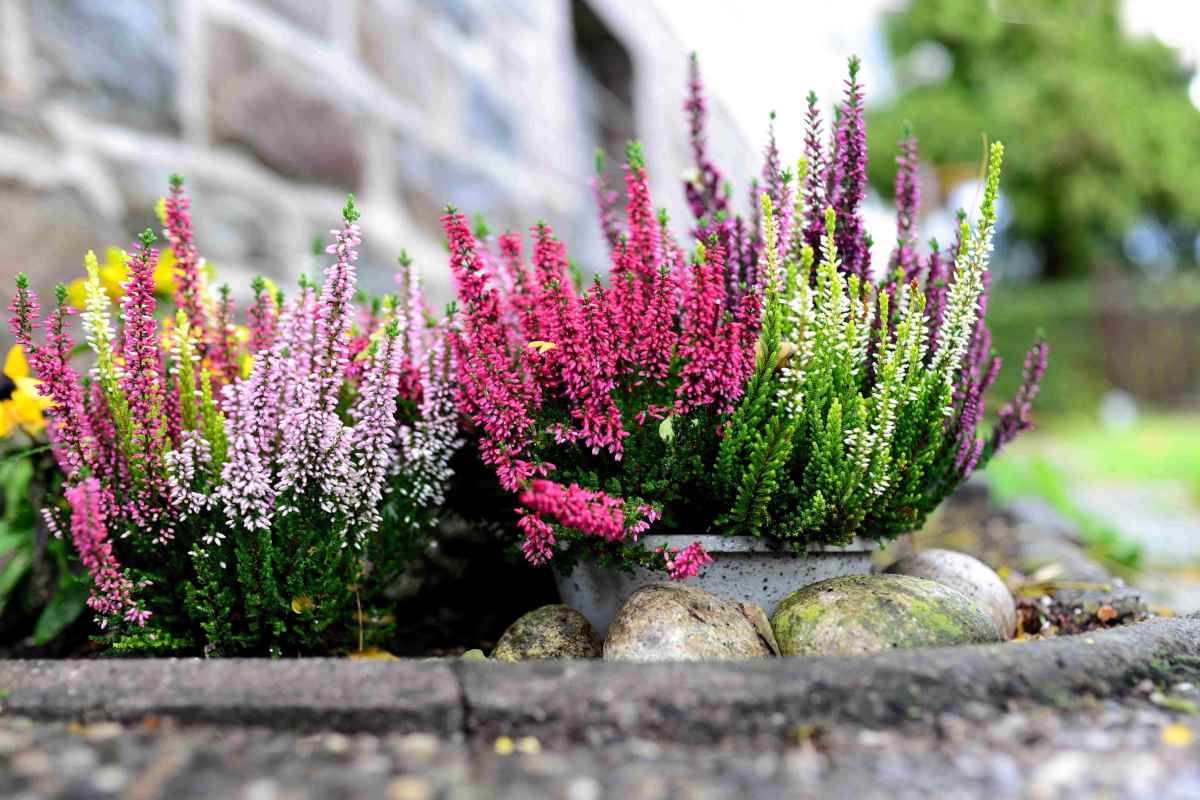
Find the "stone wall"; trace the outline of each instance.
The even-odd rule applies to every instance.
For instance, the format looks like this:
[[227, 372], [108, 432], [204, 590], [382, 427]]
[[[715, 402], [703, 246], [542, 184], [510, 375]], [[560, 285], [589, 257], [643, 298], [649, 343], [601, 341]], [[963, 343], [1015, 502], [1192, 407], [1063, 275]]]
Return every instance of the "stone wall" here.
[[[128, 244], [137, 230], [156, 226], [152, 210], [171, 172], [184, 174], [193, 193], [198, 244], [241, 293], [258, 272], [288, 281], [313, 266], [311, 241], [335, 224], [347, 190], [355, 192], [364, 217], [364, 283], [373, 290], [387, 290], [396, 254], [405, 247], [414, 255], [438, 301], [449, 295], [438, 217], [445, 204], [484, 214], [493, 228], [525, 227], [546, 218], [571, 245], [573, 257], [590, 267], [603, 259], [587, 187], [598, 112], [581, 101], [581, 71], [573, 48], [571, 0], [0, 0], [0, 285], [5, 302], [14, 272], [26, 270], [39, 290], [80, 273], [85, 249]], [[678, 179], [687, 166], [686, 131], [681, 109], [687, 56], [651, 3], [592, 0], [588, 5], [627, 50], [633, 65], [633, 128], [644, 143], [659, 203], [686, 220]], [[715, 103], [715, 148], [743, 175], [755, 162], [738, 130]]]

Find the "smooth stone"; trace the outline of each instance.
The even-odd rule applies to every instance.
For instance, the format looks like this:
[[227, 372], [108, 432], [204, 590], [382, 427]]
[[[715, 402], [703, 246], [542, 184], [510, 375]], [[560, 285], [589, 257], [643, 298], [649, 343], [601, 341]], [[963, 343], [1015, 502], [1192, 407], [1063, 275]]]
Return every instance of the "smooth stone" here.
[[771, 627], [764, 611], [757, 605], [723, 600], [705, 591], [682, 584], [657, 583], [642, 587], [629, 596], [612, 620], [604, 646], [605, 660], [644, 662], [669, 661], [707, 661], [766, 657], [779, 654]]
[[783, 600], [772, 619], [772, 626], [782, 654], [786, 656], [855, 655], [898, 649], [994, 642], [1001, 640], [994, 622], [976, 603], [957, 590], [931, 580], [896, 574], [879, 574], [828, 579], [794, 591]]
[[603, 643], [593, 627], [581, 613], [565, 605], [547, 605], [526, 613], [517, 620], [505, 631], [492, 654], [492, 660], [512, 662], [528, 660], [567, 659], [593, 659], [601, 657]]
[[994, 619], [1002, 638], [1008, 639], [1014, 634], [1016, 623], [1016, 608], [1013, 596], [1001, 578], [989, 567], [981, 561], [965, 553], [943, 549], [929, 549], [901, 559], [887, 568], [886, 573], [902, 574], [936, 581], [959, 591], [974, 601]]

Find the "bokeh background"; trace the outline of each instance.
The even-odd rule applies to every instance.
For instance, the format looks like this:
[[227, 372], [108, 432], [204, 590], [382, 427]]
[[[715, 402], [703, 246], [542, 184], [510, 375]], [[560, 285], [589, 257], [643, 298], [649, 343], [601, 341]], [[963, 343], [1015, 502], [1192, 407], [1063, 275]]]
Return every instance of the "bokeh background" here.
[[894, 241], [890, 202], [895, 138], [909, 121], [922, 141], [922, 236], [950, 240], [957, 208], [975, 204], [985, 141], [1000, 138], [1008, 145], [990, 321], [1005, 368], [992, 407], [1016, 385], [1023, 349], [1042, 330], [1053, 350], [1039, 409], [1040, 429], [987, 471], [1000, 496], [1037, 494], [1080, 523], [1097, 555], [1161, 574], [1180, 587], [1200, 577], [1200, 80], [1200, 4], [1186, 0], [859, 0], [851, 3], [669, 0], [0, 0], [0, 298], [7, 304], [14, 273], [25, 270], [39, 292], [79, 276], [85, 250], [128, 245], [136, 231], [156, 226], [153, 210], [171, 172], [184, 174], [193, 192], [197, 243], [242, 297], [257, 273], [286, 285], [316, 266], [313, 244], [336, 220], [346, 192], [357, 194], [365, 233], [362, 281], [368, 290], [387, 291], [399, 250], [411, 252], [437, 302], [450, 299], [438, 216], [446, 203], [483, 216], [494, 231], [549, 221], [585, 272], [603, 267], [604, 250], [587, 185], [598, 146], [616, 163], [627, 139], [644, 144], [655, 200], [682, 224], [687, 219], [680, 182], [690, 169], [683, 103], [689, 51], [698, 51], [708, 87], [712, 152], [742, 199], [759, 170], [771, 110], [784, 156], [800, 155], [804, 98], [811, 88], [832, 108], [851, 52], [862, 56], [871, 151], [868, 223], [881, 264]]

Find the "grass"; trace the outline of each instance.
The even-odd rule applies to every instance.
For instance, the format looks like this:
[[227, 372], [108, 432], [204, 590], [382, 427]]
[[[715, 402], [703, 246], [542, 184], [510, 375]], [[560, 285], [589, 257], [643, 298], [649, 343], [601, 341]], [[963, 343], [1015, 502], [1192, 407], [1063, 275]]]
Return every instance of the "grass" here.
[[1150, 483], [1183, 481], [1190, 489], [1196, 511], [1200, 515], [1200, 415], [1153, 414], [1144, 416], [1127, 428], [1110, 429], [1080, 416], [1059, 420], [1049, 431], [1036, 433], [1017, 442], [987, 467], [987, 477], [1001, 502], [1020, 496], [1039, 496], [1059, 512], [1076, 523], [1092, 555], [1109, 564], [1133, 569], [1140, 565], [1141, 546], [1107, 521], [1079, 507], [1071, 498], [1071, 487], [1088, 481]]

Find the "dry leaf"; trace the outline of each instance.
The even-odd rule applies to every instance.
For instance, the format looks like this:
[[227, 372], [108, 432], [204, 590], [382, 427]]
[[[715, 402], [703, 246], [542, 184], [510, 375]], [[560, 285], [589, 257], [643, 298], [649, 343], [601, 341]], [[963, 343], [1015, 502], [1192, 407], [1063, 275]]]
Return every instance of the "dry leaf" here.
[[291, 608], [294, 613], [299, 614], [312, 611], [315, 606], [313, 599], [308, 594], [302, 594], [295, 597], [291, 600]]
[[353, 652], [347, 655], [347, 658], [353, 660], [399, 660], [398, 657], [391, 653], [376, 647], [366, 648], [368, 649]]

